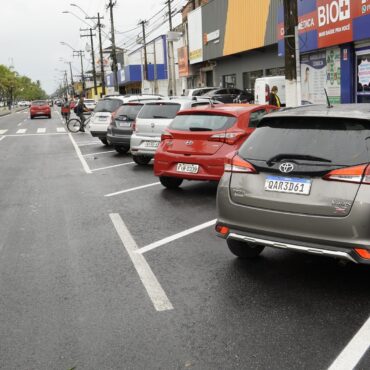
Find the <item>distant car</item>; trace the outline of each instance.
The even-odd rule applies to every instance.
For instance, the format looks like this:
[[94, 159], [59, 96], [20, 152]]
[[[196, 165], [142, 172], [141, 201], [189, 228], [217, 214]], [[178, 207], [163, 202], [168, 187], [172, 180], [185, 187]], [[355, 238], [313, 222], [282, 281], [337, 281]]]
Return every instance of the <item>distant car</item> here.
[[218, 88], [210, 91], [203, 95], [202, 96], [202, 97], [206, 97], [214, 99], [222, 102], [226, 104], [231, 103], [233, 103], [236, 98], [241, 94], [243, 93], [243, 90], [242, 90], [235, 88]]
[[61, 107], [63, 102], [63, 101], [59, 99], [55, 101], [55, 104], [59, 107]]
[[89, 110], [90, 111], [85, 113], [90, 114], [91, 114], [91, 113], [95, 108], [97, 103], [96, 102], [94, 99], [84, 99], [84, 103], [85, 105]]
[[124, 102], [120, 99], [115, 98], [106, 98], [99, 100], [94, 110], [91, 115], [91, 118], [89, 122], [89, 128], [90, 132], [93, 137], [98, 137], [104, 145], [108, 145], [107, 135], [107, 131], [108, 127], [113, 120], [117, 110]]
[[257, 128], [237, 152], [225, 162], [225, 173], [219, 184], [217, 198], [218, 219], [216, 229], [218, 235], [225, 239], [231, 252], [241, 258], [255, 258], [267, 247], [316, 255], [332, 257], [362, 264], [370, 264], [370, 158], [369, 154], [370, 120], [370, 104], [344, 104], [329, 108], [323, 105], [309, 105], [293, 109], [280, 111], [264, 116]]
[[36, 117], [43, 116], [47, 116], [50, 120], [51, 116], [51, 110], [48, 101], [44, 100], [36, 100], [31, 103], [30, 110], [30, 118], [33, 119]]
[[161, 136], [164, 130], [172, 121], [175, 117], [178, 111], [202, 105], [209, 105], [209, 99], [199, 99], [195, 100], [189, 99], [173, 99], [171, 100], [163, 100], [146, 104], [140, 111], [137, 117], [130, 143], [131, 153], [135, 162], [140, 165], [147, 165], [154, 156], [155, 152], [158, 147], [161, 140]]
[[134, 102], [142, 101], [155, 100], [162, 100], [164, 99], [163, 96], [159, 95], [145, 94], [135, 94], [131, 95], [115, 95], [117, 96], [107, 97], [109, 98], [118, 99], [122, 100], [123, 103]]
[[238, 95], [234, 100], [234, 103], [244, 104], [247, 103], [254, 103], [254, 93], [249, 91], [244, 91]]
[[19, 107], [28, 107], [32, 104], [28, 101], [19, 101], [18, 104]]
[[130, 142], [134, 124], [137, 116], [140, 111], [144, 105], [153, 101], [151, 100], [145, 101], [125, 103], [120, 107], [118, 109], [116, 113], [114, 118], [108, 127], [107, 133], [107, 137], [108, 141], [112, 144], [115, 150], [119, 153], [127, 153], [130, 148]]
[[225, 105], [201, 107], [179, 112], [176, 117], [162, 135], [162, 140], [155, 154], [154, 167], [154, 174], [158, 176], [163, 186], [170, 188], [177, 188], [184, 180], [219, 181], [224, 172], [224, 164], [226, 156], [237, 150], [254, 130], [262, 117], [276, 108], [268, 105], [263, 106], [231, 104]]
[[189, 89], [185, 90], [184, 96], [194, 97], [195, 96], [201, 96], [207, 93], [212, 90], [217, 89], [217, 87], [201, 87], [197, 88]]

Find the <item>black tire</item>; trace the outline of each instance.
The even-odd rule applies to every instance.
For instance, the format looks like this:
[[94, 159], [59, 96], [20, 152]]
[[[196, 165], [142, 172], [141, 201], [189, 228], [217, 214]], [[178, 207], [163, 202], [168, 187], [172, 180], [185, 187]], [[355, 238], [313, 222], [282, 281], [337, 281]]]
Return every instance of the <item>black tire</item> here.
[[136, 164], [141, 165], [146, 165], [150, 162], [152, 158], [147, 156], [133, 156], [133, 160]]
[[30, 116], [31, 121], [33, 119], [35, 118], [32, 116]]
[[67, 129], [72, 133], [76, 133], [80, 130], [81, 126], [81, 122], [77, 119], [70, 119], [67, 124]]
[[109, 145], [107, 138], [99, 138], [102, 143], [107, 146]]
[[49, 115], [48, 118], [51, 119], [51, 115]]
[[162, 185], [167, 188], [170, 189], [177, 189], [182, 184], [183, 180], [184, 179], [172, 177], [168, 177], [160, 176], [159, 179]]
[[264, 249], [265, 247], [233, 239], [227, 239], [227, 244], [231, 252], [236, 256], [242, 259], [252, 259], [258, 257]]
[[129, 151], [129, 147], [121, 146], [114, 146], [114, 148], [117, 152], [121, 154], [125, 154]]

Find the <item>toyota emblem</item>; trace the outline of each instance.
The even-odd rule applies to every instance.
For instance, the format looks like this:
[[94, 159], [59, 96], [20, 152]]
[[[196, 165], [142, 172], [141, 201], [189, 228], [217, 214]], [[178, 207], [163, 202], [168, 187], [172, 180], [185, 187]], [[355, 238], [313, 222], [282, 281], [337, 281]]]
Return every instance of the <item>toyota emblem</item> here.
[[286, 163], [282, 163], [279, 167], [279, 170], [283, 173], [289, 173], [293, 171], [295, 167], [294, 164], [288, 162], [284, 162]]
[[189, 140], [185, 142], [185, 144], [190, 146], [191, 145], [193, 144], [193, 141]]
[[155, 123], [151, 123], [151, 128], [154, 128], [155, 127]]

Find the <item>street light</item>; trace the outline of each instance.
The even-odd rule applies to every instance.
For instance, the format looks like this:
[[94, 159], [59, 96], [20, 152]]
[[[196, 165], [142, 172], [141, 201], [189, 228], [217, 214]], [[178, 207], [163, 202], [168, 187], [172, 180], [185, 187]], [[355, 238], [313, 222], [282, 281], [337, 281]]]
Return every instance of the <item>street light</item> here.
[[74, 51], [76, 51], [76, 49], [74, 49], [71, 45], [66, 42], [62, 41], [60, 41], [60, 45], [61, 44], [65, 46], [68, 46], [70, 48]]
[[66, 11], [62, 11], [63, 14], [70, 14], [77, 18], [78, 19], [82, 22], [89, 26], [90, 28], [91, 26], [91, 24], [90, 24], [83, 19], [81, 18], [73, 12], [65, 10]]
[[90, 17], [89, 16], [79, 5], [72, 3], [69, 5], [72, 6], [79, 8], [86, 16], [86, 17]]

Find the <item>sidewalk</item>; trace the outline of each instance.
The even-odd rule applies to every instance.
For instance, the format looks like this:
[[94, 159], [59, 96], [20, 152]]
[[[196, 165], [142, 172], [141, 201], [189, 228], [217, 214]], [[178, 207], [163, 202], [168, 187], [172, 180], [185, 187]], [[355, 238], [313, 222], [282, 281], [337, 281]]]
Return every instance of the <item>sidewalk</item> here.
[[8, 115], [12, 113], [13, 113], [27, 109], [28, 109], [28, 107], [24, 107], [14, 108], [11, 110], [7, 109], [9, 108], [3, 107], [1, 108], [0, 109], [0, 117]]

